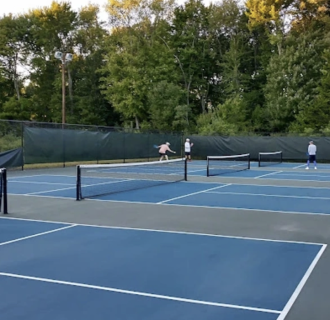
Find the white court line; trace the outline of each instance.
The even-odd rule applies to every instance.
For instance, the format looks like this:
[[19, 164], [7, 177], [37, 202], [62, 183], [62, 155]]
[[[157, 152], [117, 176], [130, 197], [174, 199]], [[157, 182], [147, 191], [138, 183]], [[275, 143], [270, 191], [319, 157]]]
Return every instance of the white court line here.
[[210, 191], [216, 189], [223, 188], [227, 186], [229, 186], [232, 184], [224, 184], [226, 185], [219, 186], [204, 190], [192, 193], [187, 194], [180, 196], [169, 199], [159, 202], [156, 203], [159, 204], [163, 204], [168, 202], [171, 201], [187, 197], [198, 194], [204, 193], [208, 191]]
[[[330, 176], [330, 175], [324, 175], [324, 173], [320, 172], [318, 174], [318, 171], [314, 169], [310, 169], [303, 172], [283, 171], [281, 172], [281, 176], [286, 176], [301, 177], [299, 176], [306, 177], [325, 177], [329, 178]], [[312, 172], [314, 173], [311, 173]]]
[[330, 180], [314, 180], [310, 179], [308, 180], [302, 179], [298, 179], [290, 178], [292, 179], [288, 178], [290, 179], [282, 178], [282, 179], [280, 178], [278, 179], [274, 178], [276, 179], [272, 179], [270, 180], [283, 181], [291, 181], [308, 182], [312, 182], [325, 183], [329, 183], [330, 181]]
[[267, 176], [279, 174], [278, 173], [284, 172], [282, 171], [275, 171], [277, 172], [273, 172], [265, 174], [255, 177], [253, 178], [256, 179]]
[[[43, 191], [34, 192], [25, 194], [23, 195], [36, 195], [40, 194], [49, 193], [60, 191], [68, 190], [72, 189], [76, 189], [76, 186], [71, 184], [73, 186], [71, 187], [56, 189], [49, 190]], [[134, 179], [128, 179], [124, 180], [114, 181], [110, 181], [94, 184], [86, 185], [82, 185], [82, 188], [93, 186], [103, 185], [107, 184], [111, 184], [120, 183], [133, 180]]]
[[[274, 213], [296, 214], [305, 215], [315, 215], [326, 216], [330, 218], [330, 213], [318, 212], [304, 212], [276, 210], [258, 209], [254, 208], [252, 209], [248, 208], [236, 207], [225, 207], [217, 206], [195, 205], [172, 204], [166, 203], [156, 203], [144, 202], [132, 201], [118, 200], [114, 200], [98, 199], [95, 198], [91, 199], [85, 199], [82, 201], [97, 201], [101, 202], [122, 203], [130, 204], [149, 205], [160, 205], [158, 204], [182, 207], [198, 208], [202, 208], [215, 210], [218, 209], [224, 210], [245, 211], [267, 212]], [[11, 194], [14, 196], [38, 197], [42, 198], [61, 199], [71, 201], [76, 198], [72, 197], [64, 197], [54, 196], [26, 194]], [[4, 218], [1, 215], [0, 218]]]
[[45, 198], [56, 199], [68, 200], [72, 201], [74, 199], [75, 201], [76, 197], [74, 196], [63, 197], [59, 196], [51, 196], [43, 195], [35, 194], [37, 195], [31, 194], [9, 194], [15, 196], [33, 197]]
[[[295, 244], [310, 245], [323, 246], [323, 243], [318, 243], [298, 241], [288, 240], [282, 240], [261, 238], [257, 238], [240, 236], [234, 236], [214, 234], [199, 233], [195, 232], [181, 231], [166, 230], [158, 229], [136, 228], [132, 227], [112, 226], [74, 223], [74, 226], [108, 229], [122, 230], [137, 231], [147, 232], [162, 233], [177, 234], [186, 235], [201, 236], [219, 238], [234, 239], [241, 240], [260, 241], [267, 242], [284, 243]], [[30, 219], [14, 217], [8, 217], [0, 216], [0, 219], [14, 220], [32, 222], [42, 223], [49, 224], [56, 224], [73, 225], [69, 222], [55, 221], [46, 220]]]
[[0, 272], [0, 276], [15, 278], [20, 279], [30, 280], [55, 284], [65, 285], [83, 288], [112, 292], [123, 294], [141, 296], [151, 298], [181, 302], [189, 303], [193, 304], [204, 305], [220, 307], [236, 309], [247, 310], [251, 311], [268, 313], [279, 314], [281, 313], [281, 311], [269, 309], [250, 307], [230, 304], [220, 303], [198, 300], [156, 294], [134, 291], [119, 289], [110, 287], [106, 287], [81, 283], [64, 281], [45, 278], [37, 277], [27, 276], [16, 274]]
[[206, 172], [206, 168], [202, 169], [196, 170], [189, 170], [188, 168], [188, 176], [190, 173], [204, 171]]
[[[254, 187], [258, 188], [263, 187], [283, 188], [304, 189], [324, 189], [329, 190], [329, 187], [324, 187], [306, 186], [285, 186], [279, 185], [261, 184], [256, 184], [238, 183], [232, 183], [233, 185], [242, 186], [249, 186], [253, 188]], [[204, 183], [202, 182], [197, 182], [200, 183]], [[277, 180], [279, 180], [278, 178]], [[285, 181], [287, 181], [286, 179]]]
[[33, 238], [48, 234], [60, 231], [67, 229], [72, 228], [78, 225], [74, 224], [71, 224], [71, 225], [60, 228], [59, 228], [52, 230], [36, 234], [35, 234], [28, 236], [20, 238], [19, 238], [12, 240], [1, 243], [0, 242], [0, 246], [1, 246], [17, 242]]
[[54, 174], [41, 174], [37, 176], [45, 176], [50, 177], [48, 176], [60, 177], [58, 176], [63, 177], [68, 177], [73, 178], [71, 177], [75, 178], [76, 176], [76, 172], [74, 175], [70, 175]]
[[36, 184], [53, 185], [64, 185], [73, 186], [76, 184], [72, 183], [55, 183], [47, 182], [31, 181], [23, 181], [13, 180], [9, 180], [9, 182], [13, 182], [23, 184]]
[[26, 175], [19, 176], [19, 175], [11, 177], [8, 177], [8, 181], [10, 181], [12, 179], [18, 179], [16, 178], [21, 179], [35, 177], [45, 176], [42, 174], [38, 175], [30, 175], [24, 176]]
[[[274, 185], [265, 183], [264, 185], [263, 181], [267, 182], [267, 180], [259, 180], [263, 184], [254, 184], [253, 182], [249, 183], [239, 182], [231, 182], [232, 185], [239, 186], [249, 186], [252, 188], [256, 187], [257, 188], [264, 187], [283, 188], [304, 189], [324, 189], [329, 190], [329, 187], [306, 186], [301, 186], [281, 185]], [[206, 184], [211, 185], [218, 184], [222, 184], [225, 182], [217, 181], [213, 181], [213, 180], [208, 182], [204, 181], [185, 181], [182, 183], [189, 184], [187, 183], [198, 184]], [[282, 181], [290, 181], [287, 179], [275, 179], [273, 180]], [[329, 183], [330, 181], [316, 181], [323, 183], [321, 182]], [[301, 181], [303, 180], [299, 180], [297, 181]], [[296, 181], [298, 180], [293, 180]], [[307, 180], [310, 181], [312, 180]]]
[[[293, 179], [279, 178], [272, 178], [269, 180], [278, 181], [291, 181], [308, 182], [312, 182], [325, 183], [329, 183], [330, 181], [330, 180], [316, 180], [308, 179], [310, 180], [300, 179]], [[239, 181], [250, 180], [253, 178], [251, 177], [226, 177], [222, 176], [221, 178], [228, 178], [238, 180], [239, 178]], [[302, 176], [304, 176], [304, 177], [308, 176], [307, 174]], [[280, 175], [283, 176], [283, 174]], [[265, 180], [267, 180], [266, 178]], [[260, 181], [262, 181], [261, 179]]]
[[76, 186], [72, 186], [72, 187], [63, 188], [57, 189], [47, 190], [29, 193], [23, 194], [24, 195], [36, 195], [41, 194], [54, 192], [67, 190], [76, 189]]
[[308, 279], [316, 266], [327, 246], [328, 245], [324, 244], [316, 256], [308, 269], [290, 298], [286, 305], [277, 319], [278, 320], [284, 320], [292, 307], [303, 288], [308, 280]]
[[21, 179], [37, 177], [63, 177], [76, 178], [76, 174], [72, 175], [68, 175], [52, 174], [38, 174], [36, 175], [29, 175], [27, 176], [23, 175], [21, 176], [17, 175], [10, 177], [8, 177], [8, 181], [10, 181], [12, 179]]
[[306, 164], [301, 164], [303, 165], [296, 166], [291, 169], [296, 169], [306, 166]]
[[[101, 202], [122, 203], [130, 204], [149, 205], [160, 205], [158, 204], [166, 205], [182, 207], [199, 208], [212, 209], [214, 210], [219, 209], [223, 210], [246, 211], [266, 212], [275, 213], [296, 214], [305, 215], [315, 215], [326, 216], [330, 218], [330, 213], [318, 212], [304, 212], [276, 210], [259, 209], [255, 208], [229, 207], [214, 206], [198, 205], [186, 205], [180, 204], [158, 203], [142, 202], [134, 201], [116, 200], [112, 200], [98, 199], [95, 198], [91, 199], [85, 199], [82, 201], [97, 201]], [[18, 194], [14, 194], [19, 196], [51, 198], [52, 199], [60, 199], [72, 201], [75, 197], [63, 197], [40, 195]]]
[[[176, 206], [183, 207], [193, 207], [198, 208], [215, 209], [243, 211], [252, 211], [261, 212], [280, 213], [291, 214], [312, 215], [321, 215], [326, 216], [330, 218], [330, 213], [318, 212], [303, 212], [276, 210], [259, 209], [255, 208], [251, 208], [231, 207], [212, 206], [200, 205], [191, 205], [175, 204], [171, 204], [165, 203], [164, 205]], [[105, 201], [107, 200], [102, 200]], [[115, 202], [117, 201], [112, 201]]]
[[231, 192], [221, 192], [211, 191], [206, 193], [215, 194], [225, 194], [238, 195], [257, 196], [271, 197], [286, 198], [306, 199], [319, 200], [330, 200], [330, 198], [328, 197], [318, 197], [302, 196], [284, 195], [263, 194], [253, 193], [249, 193]]

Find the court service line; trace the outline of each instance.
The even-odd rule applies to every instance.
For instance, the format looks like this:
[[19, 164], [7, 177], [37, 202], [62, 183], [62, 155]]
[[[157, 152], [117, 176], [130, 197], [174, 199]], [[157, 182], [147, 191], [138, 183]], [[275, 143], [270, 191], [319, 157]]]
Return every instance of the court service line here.
[[[280, 182], [287, 181], [291, 181], [308, 182], [312, 182], [325, 183], [329, 183], [330, 181], [330, 180], [317, 180], [309, 179], [307, 180], [299, 178], [285, 178], [283, 176], [285, 175], [281, 175], [283, 178], [271, 178], [271, 180], [278, 181], [282, 181]], [[249, 178], [244, 178], [243, 177], [239, 179], [251, 179]], [[303, 175], [303, 177], [308, 177], [308, 175]], [[296, 176], [291, 175], [291, 176], [295, 177]], [[317, 177], [321, 177], [323, 176], [319, 176]], [[289, 176], [290, 176], [290, 175], [286, 175]], [[267, 180], [266, 178], [265, 180]]]
[[[325, 243], [308, 242], [302, 241], [286, 240], [259, 238], [244, 236], [227, 235], [207, 233], [203, 233], [188, 231], [173, 230], [153, 229], [133, 227], [116, 226], [112, 225], [100, 225], [79, 223], [75, 223], [75, 226], [97, 228], [106, 229], [125, 230], [134, 231], [151, 232], [160, 233], [175, 234], [188, 235], [210, 237], [221, 238], [243, 240], [247, 240], [269, 242], [282, 243], [295, 244], [310, 245], [323, 246]], [[41, 220], [35, 219], [31, 219], [15, 217], [6, 217], [0, 216], [0, 219], [9, 220], [14, 220], [28, 222], [33, 222], [47, 224], [55, 224], [72, 225], [72, 222], [62, 221]]]
[[206, 171], [205, 167], [204, 169], [194, 170], [189, 170], [188, 168], [188, 174], [195, 172], [199, 172], [202, 171], [206, 172]]
[[[222, 210], [245, 211], [265, 212], [286, 214], [309, 215], [314, 215], [325, 216], [330, 217], [330, 213], [318, 212], [291, 211], [275, 210], [259, 209], [255, 208], [235, 207], [231, 207], [215, 206], [183, 204], [167, 203], [142, 202], [136, 201], [118, 200], [98, 199], [84, 199], [84, 201], [94, 201], [103, 202], [122, 203], [130, 204], [149, 205], [156, 205], [160, 204], [173, 206], [193, 208], [202, 208], [214, 210], [218, 209]], [[15, 196], [35, 197], [55, 199], [59, 199], [71, 201], [76, 198], [72, 197], [68, 197], [50, 196], [45, 195], [15, 194], [11, 194]], [[5, 218], [3, 217], [0, 216], [0, 218]], [[170, 201], [169, 199], [165, 201]]]
[[[330, 178], [330, 175], [324, 175], [324, 173], [315, 174], [309, 172], [312, 170], [316, 170], [315, 169], [311, 169], [311, 170], [303, 172], [297, 173], [299, 172], [287, 172], [281, 171], [284, 172], [280, 175], [283, 176], [300, 177], [321, 177]], [[326, 180], [324, 181], [328, 181], [330, 180]], [[313, 172], [315, 173], [315, 171]]]
[[158, 204], [162, 204], [175, 200], [187, 197], [198, 194], [205, 193], [209, 191], [226, 187], [231, 185], [233, 184], [224, 184], [226, 185], [219, 186], [204, 190], [187, 194], [180, 196], [169, 199], [159, 202], [155, 203]]
[[[242, 207], [233, 207], [217, 206], [197, 205], [193, 205], [169, 203], [165, 203], [164, 205], [174, 206], [183, 207], [187, 207], [211, 209], [217, 209], [228, 210], [239, 211], [264, 212], [285, 214], [289, 214], [310, 215], [317, 215], [326, 216], [330, 217], [330, 213], [318, 212], [314, 212], [294, 211], [272, 210], [268, 209], [248, 208]], [[112, 201], [115, 202], [117, 201]]]
[[25, 237], [19, 238], [12, 240], [1, 243], [0, 242], [0, 246], [1, 246], [17, 242], [33, 238], [41, 236], [52, 233], [60, 231], [67, 229], [72, 228], [77, 226], [77, 224], [71, 224], [71, 225], [55, 229], [40, 233], [31, 235]]
[[[308, 180], [300, 178], [285, 178], [283, 174], [281, 174], [279, 178], [273, 178], [274, 176], [269, 179], [269, 180], [274, 181], [281, 181], [279, 182], [287, 181], [285, 182], [290, 181], [308, 182], [327, 183], [327, 185], [330, 181], [329, 179], [327, 180], [318, 180], [308, 179]], [[234, 176], [236, 177], [230, 176], [224, 176], [224, 175], [220, 177], [230, 179], [237, 180], [240, 182], [244, 182], [242, 181], [254, 179], [254, 177], [244, 177]], [[258, 181], [267, 181], [268, 179], [261, 179]], [[233, 184], [245, 184], [243, 183], [239, 183], [233, 182]], [[304, 177], [308, 177], [309, 175], [307, 174], [305, 175], [302, 176]], [[322, 177], [321, 175], [317, 177]], [[216, 177], [219, 178], [219, 176]], [[198, 183], [200, 183], [199, 180]]]
[[44, 191], [33, 192], [25, 194], [23, 195], [35, 195], [54, 192], [60, 191], [64, 191], [67, 190], [76, 189], [76, 186], [72, 186], [70, 187], [62, 188], [58, 189], [46, 190], [47, 191], [43, 190]]
[[10, 273], [0, 272], [0, 276], [15, 278], [20, 279], [36, 281], [77, 287], [98, 290], [117, 293], [124, 294], [140, 296], [159, 299], [195, 304], [212, 306], [228, 308], [246, 310], [258, 312], [277, 314], [281, 314], [281, 311], [269, 309], [252, 307], [221, 303], [190, 299], [171, 296], [134, 291], [127, 290], [100, 286], [74, 282], [64, 281], [52, 279], [38, 277], [28, 276]]
[[291, 169], [296, 169], [306, 166], [306, 164], [301, 164], [303, 165], [296, 166]]
[[[92, 201], [105, 202], [133, 204], [146, 205], [156, 205], [160, 204], [174, 206], [183, 207], [198, 208], [213, 209], [211, 210], [219, 209], [223, 210], [244, 211], [250, 211], [263, 212], [292, 214], [307, 215], [317, 215], [330, 217], [330, 213], [318, 212], [312, 212], [294, 211], [272, 210], [252, 208], [238, 207], [229, 207], [215, 206], [183, 204], [167, 203], [142, 202], [137, 201], [117, 200], [112, 200], [98, 199], [84, 199], [84, 201]], [[60, 199], [72, 201], [73, 197], [60, 197], [56, 196], [38, 195], [23, 194], [23, 196], [26, 196], [55, 199]], [[18, 196], [22, 196], [22, 194], [14, 194]], [[0, 218], [4, 218], [1, 215]]]
[[254, 177], [254, 179], [256, 179], [267, 176], [274, 175], [284, 172], [282, 171], [275, 171], [277, 172], [273, 172], [269, 173]]
[[11, 179], [18, 179], [16, 178], [21, 179], [35, 177], [39, 177], [44, 175], [42, 174], [38, 175], [21, 175], [23, 176], [16, 175], [12, 177], [8, 177], [8, 181], [11, 181]]
[[37, 184], [52, 185], [73, 186], [75, 186], [75, 183], [57, 183], [47, 182], [31, 181], [25, 181], [13, 180], [9, 180], [9, 182], [11, 182], [23, 184]]
[[317, 197], [303, 196], [285, 195], [268, 194], [250, 193], [232, 192], [222, 192], [210, 191], [206, 193], [215, 194], [219, 194], [238, 195], [257, 196], [271, 197], [286, 198], [304, 199], [321, 200], [330, 200], [330, 198], [328, 197]]
[[[285, 185], [281, 185], [263, 184], [265, 183], [260, 184], [256, 184], [238, 183], [233, 183], [233, 185], [238, 186], [248, 186], [252, 188], [254, 187], [258, 188], [263, 187], [282, 188], [302, 189], [323, 189], [330, 190], [329, 187], [308, 186], [300, 186], [302, 185], [297, 186]], [[200, 183], [205, 183], [203, 182], [197, 182]], [[186, 183], [189, 181], [185, 182]], [[262, 179], [261, 181], [263, 181]], [[286, 179], [285, 181], [287, 181]], [[324, 182], [326, 182], [325, 180]]]
[[321, 248], [309, 267], [295, 290], [287, 303], [281, 313], [277, 320], [284, 320], [292, 307], [303, 288], [308, 280], [313, 271], [321, 257], [325, 250], [327, 246], [325, 243]]

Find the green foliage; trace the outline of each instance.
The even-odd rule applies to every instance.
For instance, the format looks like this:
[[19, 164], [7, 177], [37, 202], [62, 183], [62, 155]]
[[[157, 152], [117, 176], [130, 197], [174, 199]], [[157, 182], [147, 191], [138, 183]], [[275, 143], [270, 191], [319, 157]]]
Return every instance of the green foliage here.
[[210, 113], [203, 114], [198, 117], [197, 122], [198, 134], [203, 135], [234, 135], [238, 132], [238, 128], [234, 125], [236, 124], [231, 124], [225, 121], [219, 117], [216, 113], [217, 112], [208, 112]]
[[[180, 120], [180, 107], [178, 111], [177, 109], [180, 104], [180, 100], [182, 100], [183, 94], [181, 88], [174, 84], [165, 81], [161, 81], [161, 82], [154, 84], [148, 94], [148, 99], [150, 118], [150, 122], [151, 128], [156, 128], [162, 131], [172, 131], [174, 123], [173, 124], [174, 118], [180, 121], [177, 123], [179, 129], [182, 124]], [[185, 119], [182, 116], [181, 119]]]
[[291, 131], [297, 132], [298, 131], [304, 131], [308, 130], [313, 132], [311, 133], [320, 132], [328, 132], [330, 121], [330, 56], [330, 52], [328, 49], [323, 52], [321, 63], [322, 63], [321, 69], [322, 75], [318, 86], [316, 91], [317, 97], [304, 109], [299, 113], [295, 122], [291, 126]]
[[18, 101], [16, 97], [11, 97], [8, 101], [4, 103], [2, 111], [0, 114], [0, 118], [2, 119], [13, 120], [30, 120], [32, 112], [33, 112], [32, 102], [30, 99], [24, 98], [24, 97], [19, 100]]
[[330, 53], [326, 50], [329, 46], [330, 16], [326, 0], [314, 1], [288, 0], [249, 0], [244, 3], [233, 0], [227, 0], [207, 6], [200, 0], [189, 0], [179, 6], [172, 0], [110, 0], [107, 5], [110, 24], [106, 26], [97, 19], [99, 7], [90, 5], [74, 11], [69, 1], [53, 2], [50, 6], [32, 10], [24, 15], [0, 17], [0, 118], [49, 122], [62, 122], [62, 63], [54, 57], [55, 50], [73, 54], [73, 60], [65, 66], [65, 90], [67, 122], [98, 125], [113, 125], [146, 130], [179, 131], [190, 133], [231, 135], [248, 131], [255, 133], [268, 132], [273, 135], [283, 132], [306, 135], [311, 134], [330, 134]]
[[244, 101], [240, 97], [236, 96], [225, 101], [222, 105], [218, 105], [214, 110], [210, 110], [207, 114], [201, 115], [198, 119], [197, 123], [198, 129], [200, 134], [207, 135], [219, 134], [224, 135], [233, 135], [239, 133], [237, 132], [245, 131], [246, 127], [246, 105]]
[[268, 75], [265, 89], [266, 105], [269, 123], [272, 131], [280, 131], [285, 132], [294, 124], [296, 119], [315, 102], [317, 94], [316, 88], [318, 87], [320, 81], [322, 62], [320, 58], [320, 54], [324, 47], [324, 42], [317, 37], [315, 33], [306, 33], [301, 35], [298, 39], [288, 38], [286, 47], [281, 55], [274, 55], [269, 64], [267, 71]]
[[22, 146], [22, 142], [21, 137], [18, 137], [12, 134], [6, 134], [8, 135], [0, 136], [0, 153], [6, 151], [18, 148]]

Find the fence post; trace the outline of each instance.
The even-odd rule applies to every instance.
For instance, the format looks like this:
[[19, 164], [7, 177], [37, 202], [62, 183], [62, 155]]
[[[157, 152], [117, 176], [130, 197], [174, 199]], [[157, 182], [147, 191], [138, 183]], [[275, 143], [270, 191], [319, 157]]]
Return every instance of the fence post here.
[[126, 133], [124, 130], [123, 135], [123, 156], [124, 154], [123, 159], [123, 163], [127, 162], [125, 161], [126, 159], [126, 143], [125, 143], [126, 141], [125, 136], [126, 138]]
[[96, 137], [97, 145], [97, 157], [96, 161], [98, 165], [99, 164], [100, 152], [100, 134], [99, 127], [97, 127]]
[[65, 146], [66, 148], [65, 139], [65, 127], [63, 123], [62, 130], [63, 146], [63, 168], [65, 168], [65, 163], [66, 159], [65, 154], [66, 150]]
[[25, 126], [24, 128], [24, 124], [25, 123], [21, 122], [21, 140], [22, 156], [22, 171], [24, 171], [24, 130]]

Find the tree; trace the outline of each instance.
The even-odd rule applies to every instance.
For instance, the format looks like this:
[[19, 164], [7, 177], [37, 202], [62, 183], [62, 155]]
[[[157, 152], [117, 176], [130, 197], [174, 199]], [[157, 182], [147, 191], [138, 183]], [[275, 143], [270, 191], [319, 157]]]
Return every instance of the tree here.
[[318, 38], [315, 32], [301, 34], [298, 40], [294, 37], [287, 39], [287, 45], [281, 56], [277, 55], [273, 56], [267, 70], [267, 83], [265, 87], [265, 94], [268, 119], [272, 131], [279, 132], [283, 132], [288, 130], [291, 124], [299, 114], [310, 107], [316, 97], [316, 88], [318, 87], [321, 75], [320, 70], [323, 62], [318, 58], [324, 47], [324, 42]]
[[19, 101], [21, 97], [21, 90], [23, 85], [24, 77], [22, 73], [19, 69], [27, 58], [28, 53], [26, 44], [28, 35], [28, 21], [22, 16], [15, 17], [11, 15], [5, 16], [0, 20], [0, 64], [2, 77], [8, 79], [14, 86], [16, 97]]
[[153, 86], [148, 94], [148, 98], [150, 118], [149, 127], [150, 129], [155, 128], [159, 130], [165, 131], [182, 130], [184, 126], [182, 127], [179, 122], [177, 128], [173, 124], [174, 122], [181, 118], [180, 112], [180, 108], [178, 109], [182, 100], [183, 96], [182, 89], [178, 86], [172, 83], [168, 83], [167, 81], [162, 81], [157, 83]]
[[316, 99], [299, 113], [296, 118], [296, 122], [292, 124], [292, 130], [296, 132], [304, 132], [319, 133], [330, 127], [330, 60], [330, 52], [327, 48], [324, 52], [322, 56], [323, 61], [323, 65], [321, 68], [322, 76], [316, 91], [317, 95]]
[[166, 22], [163, 20], [170, 11], [172, 1], [159, 1], [110, 1], [108, 11], [111, 15], [110, 19], [113, 23], [115, 27], [107, 42], [106, 49], [108, 53], [105, 55], [106, 62], [102, 70], [105, 75], [102, 79], [102, 83], [103, 92], [108, 102], [111, 103], [116, 111], [121, 114], [122, 120], [128, 124], [134, 121], [136, 128], [140, 128], [140, 123], [144, 121], [148, 121], [150, 113], [148, 109], [148, 94], [159, 81], [166, 79], [170, 82], [173, 77], [171, 74], [172, 66], [171, 68], [170, 57], [164, 45], [161, 34], [166, 30]]
[[[211, 49], [212, 45], [209, 35], [209, 9], [203, 5], [202, 1], [198, 0], [190, 0], [183, 6], [179, 7], [174, 10], [173, 24], [171, 30], [171, 36], [169, 42], [169, 46], [174, 56], [182, 77], [182, 84], [185, 91], [186, 97], [185, 105], [196, 115], [197, 114], [206, 112], [206, 108], [209, 98], [211, 80], [214, 76], [213, 68], [214, 64], [214, 56]], [[190, 107], [191, 102], [195, 102], [197, 106]], [[189, 115], [185, 115], [188, 119]]]

